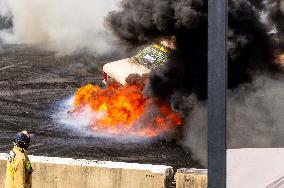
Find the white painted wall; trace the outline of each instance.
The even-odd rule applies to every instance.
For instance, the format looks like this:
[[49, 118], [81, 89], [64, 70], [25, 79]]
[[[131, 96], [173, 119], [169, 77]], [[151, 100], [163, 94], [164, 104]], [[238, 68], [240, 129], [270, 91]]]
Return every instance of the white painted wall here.
[[261, 148], [257, 149], [253, 148], [251, 149], [233, 149], [227, 150], [227, 188], [284, 188], [284, 148]]

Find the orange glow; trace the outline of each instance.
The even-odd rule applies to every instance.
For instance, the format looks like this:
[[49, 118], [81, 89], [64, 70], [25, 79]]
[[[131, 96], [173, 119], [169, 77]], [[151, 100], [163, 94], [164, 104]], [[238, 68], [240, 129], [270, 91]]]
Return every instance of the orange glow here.
[[123, 86], [116, 84], [110, 85], [103, 89], [98, 86], [89, 84], [82, 87], [76, 92], [74, 103], [74, 116], [78, 112], [82, 111], [86, 107], [90, 107], [93, 113], [101, 113], [105, 115], [98, 116], [93, 120], [90, 126], [93, 130], [102, 133], [121, 134], [134, 135], [146, 137], [154, 137], [164, 133], [171, 133], [178, 127], [182, 125], [182, 119], [178, 113], [173, 112], [168, 104], [164, 102], [162, 103], [156, 100], [145, 97], [142, 93], [143, 87], [136, 85], [129, 85]]
[[283, 63], [284, 65], [284, 53], [283, 53], [281, 54], [280, 55], [280, 59], [281, 63]]

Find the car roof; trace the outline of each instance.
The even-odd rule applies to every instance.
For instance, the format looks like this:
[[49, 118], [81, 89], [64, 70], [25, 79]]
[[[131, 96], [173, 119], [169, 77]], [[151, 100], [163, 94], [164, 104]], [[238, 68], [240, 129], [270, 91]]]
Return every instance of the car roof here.
[[166, 46], [161, 43], [154, 43], [148, 46], [147, 46], [141, 50], [133, 57], [136, 62], [146, 67], [151, 70], [152, 70], [162, 65], [169, 60], [169, 57], [170, 55], [173, 51], [174, 50]]

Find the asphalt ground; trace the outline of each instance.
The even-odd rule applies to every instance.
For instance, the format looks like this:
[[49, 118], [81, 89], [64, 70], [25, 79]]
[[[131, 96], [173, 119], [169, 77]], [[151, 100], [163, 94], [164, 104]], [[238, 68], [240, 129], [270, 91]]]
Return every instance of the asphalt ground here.
[[89, 83], [100, 84], [102, 76], [102, 64], [112, 60], [113, 57], [100, 59], [85, 55], [68, 56], [58, 57], [55, 53], [20, 45], [1, 45], [0, 50], [0, 152], [8, 153], [11, 148], [14, 136], [19, 131], [26, 129], [33, 133], [32, 144], [30, 148], [29, 154], [36, 155], [79, 158], [97, 160], [104, 160], [145, 163], [170, 165], [177, 168], [182, 167], [201, 167], [198, 163], [192, 160], [190, 151], [171, 141], [157, 140], [153, 142], [118, 142], [112, 139], [93, 136], [83, 135], [78, 132], [66, 128], [54, 121], [54, 114], [58, 113], [58, 105], [67, 98], [73, 95], [79, 87]]

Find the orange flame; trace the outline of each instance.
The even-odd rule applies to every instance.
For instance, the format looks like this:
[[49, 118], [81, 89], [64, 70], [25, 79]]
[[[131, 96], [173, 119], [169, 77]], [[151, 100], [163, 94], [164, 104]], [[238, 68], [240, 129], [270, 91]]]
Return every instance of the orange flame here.
[[280, 54], [279, 58], [282, 64], [284, 64], [284, 53]]
[[87, 107], [91, 108], [93, 113], [101, 113], [105, 115], [95, 117], [90, 126], [94, 130], [100, 132], [105, 132], [115, 134], [126, 134], [150, 137], [154, 137], [164, 133], [170, 133], [182, 125], [182, 119], [178, 113], [173, 112], [168, 104], [164, 102], [162, 103], [157, 100], [147, 98], [142, 93], [143, 87], [139, 85], [129, 85], [123, 86], [116, 84], [109, 85], [104, 90], [97, 86], [89, 84], [80, 88], [79, 88], [76, 94], [74, 102], [74, 114], [83, 110]]

